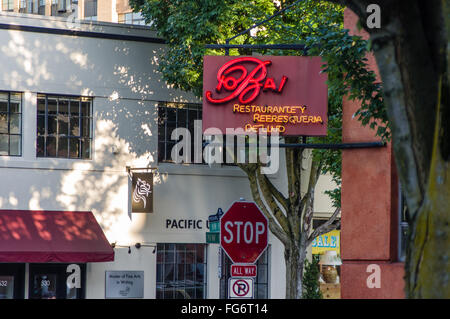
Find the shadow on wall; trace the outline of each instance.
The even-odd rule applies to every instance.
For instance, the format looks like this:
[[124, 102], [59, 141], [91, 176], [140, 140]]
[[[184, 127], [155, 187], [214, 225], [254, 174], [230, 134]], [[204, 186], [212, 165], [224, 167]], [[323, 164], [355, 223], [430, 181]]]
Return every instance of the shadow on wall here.
[[[157, 70], [158, 54], [163, 54], [163, 49], [151, 44], [69, 37], [13, 31], [0, 31], [2, 62], [0, 66], [0, 89], [21, 91], [25, 88], [31, 92], [69, 94], [94, 96], [94, 148], [92, 160], [39, 159], [39, 168], [31, 169], [32, 164], [21, 168], [12, 168], [7, 163], [18, 159], [5, 159], [0, 172], [6, 183], [0, 187], [0, 209], [92, 211], [105, 232], [111, 231], [124, 221], [129, 222], [128, 211], [128, 177], [125, 170], [126, 165], [143, 167], [156, 165], [158, 138], [157, 100], [178, 101], [193, 100], [190, 95], [171, 89], [161, 78]], [[165, 179], [157, 174], [154, 183], [163, 183]], [[25, 126], [23, 134], [29, 134]]]

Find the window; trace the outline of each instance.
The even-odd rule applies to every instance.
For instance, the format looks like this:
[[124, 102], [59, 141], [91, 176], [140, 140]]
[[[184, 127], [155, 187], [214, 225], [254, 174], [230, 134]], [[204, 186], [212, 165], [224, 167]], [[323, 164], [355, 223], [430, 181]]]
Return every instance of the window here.
[[10, 11], [10, 12], [14, 11], [14, 0], [2, 0], [2, 11]]
[[22, 122], [22, 97], [21, 93], [0, 92], [0, 155], [7, 156], [21, 156], [21, 150], [22, 130], [21, 126]]
[[[193, 148], [194, 136], [194, 120], [202, 120], [202, 113], [201, 104], [192, 104], [178, 103], [160, 102], [158, 106], [158, 162], [172, 162], [171, 153], [173, 146], [178, 142], [170, 139], [173, 130], [181, 127], [188, 128], [191, 134], [191, 145]], [[194, 163], [194, 153], [192, 150], [191, 154], [192, 158], [191, 162]]]
[[70, 97], [46, 95], [38, 95], [37, 108], [37, 157], [52, 157], [78, 159], [91, 159], [92, 139], [92, 98], [84, 97]]
[[80, 268], [80, 274], [81, 288], [70, 288], [67, 284], [67, 279], [70, 274], [66, 271], [69, 264], [48, 264], [45, 263], [41, 264], [30, 264], [29, 273], [29, 299], [83, 299], [85, 296], [85, 290], [86, 264], [77, 264]]
[[[123, 13], [118, 15], [118, 22], [124, 24], [143, 25], [147, 25], [144, 18], [140, 12], [137, 13], [131, 12], [127, 13]], [[150, 22], [149, 27], [151, 24]]]
[[24, 299], [25, 273], [25, 263], [0, 263], [0, 299]]
[[206, 298], [206, 269], [207, 265], [206, 254], [206, 245], [202, 244], [157, 244], [157, 266], [156, 299], [202, 299]]
[[97, 0], [85, 0], [84, 3], [84, 19], [88, 20], [97, 21]]
[[[257, 267], [257, 276], [254, 280], [254, 299], [268, 299], [269, 267], [268, 269], [269, 251], [269, 246], [259, 258], [256, 263]], [[220, 299], [227, 299], [228, 293], [228, 281], [231, 276], [231, 268], [232, 262], [230, 258], [222, 250], [222, 276], [220, 279]]]
[[52, 0], [51, 9], [51, 15], [54, 16], [67, 16], [71, 14], [72, 10], [72, 4], [74, 5], [78, 5], [78, 0]]
[[399, 230], [398, 255], [399, 261], [404, 262], [406, 257], [406, 243], [407, 245], [409, 227], [408, 220], [408, 209], [406, 204], [405, 197], [402, 191], [400, 184], [399, 185], [399, 195], [400, 193], [399, 200]]
[[39, 0], [38, 9], [38, 14], [41, 15], [45, 15], [45, 0]]
[[20, 0], [19, 5], [19, 12], [22, 13], [33, 13], [33, 0]]

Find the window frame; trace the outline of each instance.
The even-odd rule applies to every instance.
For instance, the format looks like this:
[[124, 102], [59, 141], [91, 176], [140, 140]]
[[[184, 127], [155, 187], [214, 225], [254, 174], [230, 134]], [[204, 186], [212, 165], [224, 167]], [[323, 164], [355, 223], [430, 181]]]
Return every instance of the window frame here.
[[[85, 96], [64, 95], [39, 93], [37, 96], [36, 113], [36, 158], [52, 158], [74, 160], [93, 160], [93, 124], [94, 120], [93, 116], [94, 98]], [[67, 156], [63, 156], [59, 155], [59, 138], [67, 138]], [[55, 137], [55, 155], [48, 155], [47, 142], [49, 137]], [[59, 122], [60, 115], [67, 118], [67, 134], [60, 134], [59, 131], [60, 127]], [[78, 142], [78, 157], [71, 156], [70, 140], [74, 140], [75, 138]], [[71, 119], [78, 118], [78, 125], [79, 135], [71, 135]], [[64, 100], [68, 101], [67, 112], [65, 116], [60, 113], [59, 108], [59, 100]], [[49, 117], [55, 118], [56, 128], [55, 133], [49, 134]], [[56, 109], [55, 114], [49, 114], [48, 104], [49, 100], [56, 100]], [[77, 115], [72, 115], [70, 102], [74, 100], [78, 100], [78, 111]], [[89, 114], [83, 116], [82, 107], [83, 102], [89, 102]], [[88, 136], [83, 135], [83, 123], [86, 119], [88, 120], [89, 132]], [[45, 99], [45, 110], [44, 114], [39, 114], [39, 101]], [[40, 137], [44, 139], [43, 148], [43, 153], [41, 156], [38, 150]], [[42, 129], [39, 125], [39, 122], [42, 115], [44, 118], [44, 133], [38, 133]], [[85, 153], [83, 145], [88, 140], [88, 157], [83, 156]]]
[[[195, 110], [196, 114], [195, 120], [201, 120], [202, 116], [202, 104], [198, 103], [187, 103], [169, 102], [161, 101], [157, 103], [158, 127], [158, 163], [175, 163], [171, 158], [171, 151], [173, 146], [178, 142], [170, 139], [171, 131], [168, 135], [168, 124], [175, 124], [175, 128], [185, 128], [190, 129], [189, 113]], [[179, 110], [186, 110], [185, 125], [183, 126], [179, 125]], [[175, 109], [175, 121], [168, 121], [168, 109]], [[202, 159], [202, 163], [194, 163], [194, 155], [191, 151], [191, 162], [188, 164], [205, 164]], [[191, 148], [194, 141], [194, 132], [190, 130], [191, 136]], [[162, 143], [164, 146], [164, 155], [160, 156], [161, 149], [160, 147]], [[161, 118], [161, 109], [164, 109], [164, 113], [163, 118]], [[163, 141], [160, 140], [162, 133], [164, 137]], [[169, 150], [168, 148], [169, 144], [173, 145]], [[174, 107], [167, 106], [169, 105], [174, 105]], [[164, 132], [161, 131], [161, 127], [162, 128]]]
[[66, 283], [67, 281], [67, 277], [71, 275], [67, 272], [67, 268], [71, 263], [29, 263], [28, 280], [28, 299], [47, 299], [45, 298], [40, 298], [33, 290], [35, 276], [42, 275], [52, 275], [56, 277], [56, 284], [55, 289], [56, 295], [54, 299], [86, 299], [86, 267], [86, 263], [73, 263], [80, 267], [80, 276], [81, 288], [72, 288], [75, 293], [75, 298], [68, 298], [67, 293], [68, 288]]
[[[155, 296], [156, 299], [172, 299], [178, 296], [182, 296], [186, 293], [191, 299], [206, 299], [208, 295], [208, 263], [207, 244], [199, 243], [157, 243], [156, 279]], [[186, 274], [187, 265], [195, 265], [195, 269], [197, 269], [197, 265], [203, 265], [203, 282], [197, 282], [196, 271], [194, 274], [194, 279], [192, 285], [187, 285]], [[188, 250], [188, 246], [195, 246], [195, 253], [194, 257], [195, 263], [191, 264], [186, 262], [186, 255]], [[173, 282], [171, 287], [169, 281], [166, 282], [165, 273], [166, 265], [173, 265]], [[197, 249], [203, 249], [203, 262], [197, 262]], [[183, 247], [184, 255], [184, 263], [178, 263], [179, 259], [178, 258], [182, 259], [179, 254], [182, 250], [179, 248]], [[183, 266], [184, 280], [178, 280], [178, 276], [180, 275], [180, 270], [179, 266]], [[166, 288], [173, 289], [172, 296], [165, 296]], [[167, 253], [169, 255], [173, 252], [173, 261], [166, 262]], [[203, 296], [196, 296], [198, 287], [203, 289]], [[188, 295], [186, 291], [187, 289], [191, 289], [195, 292], [195, 296]], [[184, 282], [184, 285], [179, 285], [180, 282]], [[175, 295], [178, 290], [179, 294]], [[158, 272], [162, 270], [162, 274]], [[158, 289], [162, 289], [162, 291], [158, 291]]]
[[[18, 157], [22, 157], [23, 153], [23, 93], [15, 91], [0, 91], [0, 94], [8, 94], [7, 108], [7, 112], [0, 112], [0, 114], [6, 114], [7, 118], [7, 127], [8, 125], [7, 133], [0, 133], [0, 136], [7, 135], [8, 137], [8, 154], [0, 154], [0, 158], [2, 156]], [[11, 112], [11, 94], [16, 94], [20, 95], [20, 112]], [[20, 116], [19, 124], [20, 128], [19, 133], [11, 133], [11, 114], [18, 115]], [[11, 154], [11, 136], [18, 136], [20, 141], [18, 150], [18, 154], [14, 155]]]
[[14, 10], [14, 0], [2, 0], [2, 11], [11, 12], [15, 11]]
[[[83, 15], [84, 15], [83, 19], [93, 21], [97, 21], [98, 17], [98, 0], [85, 0], [83, 10]], [[89, 9], [92, 9], [92, 14], [91, 13]], [[86, 13], [91, 14], [91, 15], [86, 15]]]

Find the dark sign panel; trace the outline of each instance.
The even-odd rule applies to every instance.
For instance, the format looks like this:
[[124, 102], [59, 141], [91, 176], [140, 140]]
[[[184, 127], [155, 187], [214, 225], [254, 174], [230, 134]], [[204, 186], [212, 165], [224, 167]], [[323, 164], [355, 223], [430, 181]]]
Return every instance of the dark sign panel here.
[[153, 173], [133, 173], [132, 178], [132, 195], [131, 193], [132, 201], [132, 213], [153, 213]]
[[293, 135], [321, 136], [326, 135], [327, 127], [327, 75], [321, 71], [322, 62], [320, 57], [276, 56], [204, 56], [203, 101], [203, 131], [209, 128], [218, 128], [226, 135], [226, 128], [233, 129], [239, 128], [247, 132], [278, 131], [280, 135]]

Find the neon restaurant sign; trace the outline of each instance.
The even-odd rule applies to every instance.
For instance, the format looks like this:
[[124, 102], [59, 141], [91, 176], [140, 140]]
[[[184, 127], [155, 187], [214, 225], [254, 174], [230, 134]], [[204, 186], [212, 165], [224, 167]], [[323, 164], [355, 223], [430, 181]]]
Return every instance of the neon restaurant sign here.
[[322, 61], [319, 57], [275, 56], [204, 56], [203, 98], [203, 131], [209, 128], [219, 128], [223, 133], [228, 128], [241, 128], [248, 132], [270, 131], [278, 130], [280, 135], [290, 136], [326, 136], [327, 124], [327, 97], [326, 74], [321, 72]]

